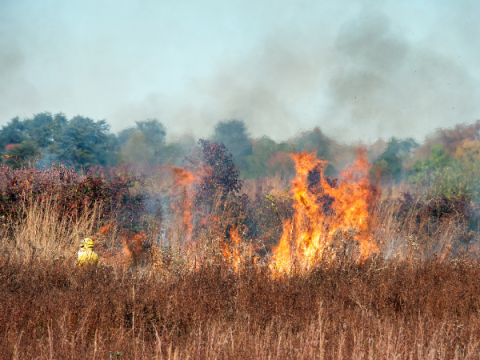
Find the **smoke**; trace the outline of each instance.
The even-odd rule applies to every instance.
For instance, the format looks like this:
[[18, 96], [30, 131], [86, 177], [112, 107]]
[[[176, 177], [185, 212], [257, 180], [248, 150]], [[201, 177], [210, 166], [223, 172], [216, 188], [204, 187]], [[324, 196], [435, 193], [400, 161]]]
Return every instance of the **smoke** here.
[[418, 134], [424, 135], [435, 127], [448, 126], [456, 122], [473, 121], [480, 110], [477, 104], [478, 92], [471, 76], [450, 58], [442, 56], [419, 45], [415, 46], [393, 30], [388, 18], [380, 13], [359, 18], [345, 24], [338, 35], [336, 43], [338, 62], [341, 66], [337, 68], [329, 82], [330, 116], [337, 119], [353, 133], [361, 133], [363, 128], [371, 129], [375, 137], [393, 134], [403, 137], [411, 136], [419, 138]]
[[[33, 107], [37, 104], [37, 91], [33, 85], [22, 73], [22, 68], [25, 62], [25, 56], [20, 48], [0, 36], [0, 107], [21, 109], [26, 104]], [[17, 115], [10, 114], [13, 117]]]
[[313, 36], [298, 33], [271, 40], [244, 59], [224, 65], [213, 79], [203, 79], [194, 84], [194, 90], [202, 96], [203, 102], [198, 105], [198, 112], [188, 108], [188, 113], [181, 110], [174, 116], [188, 123], [202, 125], [213, 120], [236, 118], [243, 119], [255, 135], [267, 134], [275, 139], [284, 139], [303, 129], [318, 126], [329, 135], [337, 139], [350, 141], [359, 140], [373, 141], [382, 137], [413, 137], [419, 140], [437, 127], [448, 127], [460, 122], [473, 122], [480, 114], [478, 80], [451, 57], [439, 54], [422, 43], [413, 44], [392, 26], [391, 20], [384, 14], [366, 11], [344, 23], [331, 41], [317, 39]]
[[[17, 115], [23, 116], [42, 111], [62, 111], [71, 116], [79, 113], [96, 118], [107, 118], [115, 132], [146, 118], [157, 118], [167, 126], [169, 135], [187, 133], [207, 137], [219, 120], [242, 119], [254, 137], [267, 135], [276, 140], [288, 139], [301, 131], [319, 126], [327, 135], [343, 141], [374, 141], [379, 138], [410, 137], [420, 140], [434, 129], [477, 120], [480, 116], [478, 63], [480, 59], [480, 41], [473, 34], [478, 33], [477, 4], [467, 0], [448, 5], [428, 1], [420, 5], [415, 2], [348, 1], [342, 5], [287, 3], [278, 8], [273, 1], [257, 7], [255, 2], [232, 5], [231, 14], [224, 16], [197, 9], [205, 17], [198, 23], [205, 28], [212, 21], [229, 24], [238, 15], [232, 26], [241, 27], [241, 31], [229, 33], [244, 37], [249, 45], [236, 49], [225, 43], [226, 36], [221, 37], [223, 44], [217, 46], [213, 36], [226, 27], [212, 27], [207, 30], [172, 20], [186, 16], [193, 22], [197, 20], [186, 12], [184, 5], [170, 20], [167, 9], [147, 1], [122, 12], [120, 4], [112, 14], [119, 19], [105, 33], [101, 8], [95, 12], [92, 29], [99, 32], [98, 36], [82, 38], [65, 19], [59, 29], [72, 38], [72, 45], [45, 42], [45, 51], [52, 51], [52, 55], [41, 54], [41, 63], [55, 64], [63, 81], [53, 76], [52, 88], [40, 88], [40, 76], [28, 77], [30, 59], [38, 54], [24, 50], [15, 43], [14, 29], [1, 28], [0, 35], [0, 119], [4, 122]], [[168, 37], [156, 34], [156, 13], [171, 27]], [[184, 67], [177, 68], [165, 54], [177, 54], [176, 62]], [[188, 68], [203, 62], [211, 64], [189, 73]], [[263, 40], [250, 41], [251, 33], [258, 32]], [[73, 54], [54, 57], [64, 47]], [[130, 29], [122, 29], [126, 21], [132, 21]], [[164, 43], [147, 42], [149, 36]], [[209, 58], [202, 55], [211, 51], [216, 55]], [[170, 71], [174, 76], [162, 76]], [[119, 38], [128, 39], [124, 45]]]

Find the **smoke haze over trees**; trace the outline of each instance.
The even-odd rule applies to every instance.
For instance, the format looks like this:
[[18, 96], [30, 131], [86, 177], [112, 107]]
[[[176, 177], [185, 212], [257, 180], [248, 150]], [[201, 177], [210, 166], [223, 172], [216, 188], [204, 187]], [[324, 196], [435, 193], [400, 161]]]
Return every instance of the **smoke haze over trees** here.
[[[420, 144], [412, 138], [401, 139], [393, 137], [386, 142], [380, 140], [372, 144], [349, 145], [326, 136], [319, 127], [301, 132], [293, 138], [279, 142], [265, 136], [258, 138], [252, 137], [247, 126], [241, 119], [218, 121], [213, 133], [204, 144], [225, 145], [225, 156], [230, 155], [243, 180], [278, 176], [288, 179], [294, 174], [293, 164], [288, 154], [300, 152], [316, 152], [317, 156], [328, 161], [326, 175], [335, 176], [341, 168], [355, 156], [355, 149], [359, 146], [366, 148], [372, 165], [370, 176], [385, 184], [406, 182], [425, 187], [431, 187], [430, 191], [448, 195], [459, 194], [469, 194], [475, 201], [480, 199], [480, 187], [478, 183], [480, 164], [480, 121], [469, 125], [461, 123], [450, 129], [437, 129]], [[167, 142], [167, 130], [163, 123], [157, 119], [137, 120], [135, 127], [127, 128], [114, 135], [105, 120], [96, 120], [80, 115], [69, 119], [61, 113], [55, 114], [44, 112], [22, 120], [18, 116], [12, 119], [0, 129], [0, 146], [4, 164], [14, 167], [20, 167], [35, 163], [37, 167], [53, 162], [61, 162], [78, 170], [96, 166], [114, 166], [124, 164], [134, 164], [141, 167], [159, 164], [184, 165], [187, 154], [193, 149], [198, 148], [197, 139], [187, 135]]]
[[16, 116], [25, 117], [46, 110], [56, 113], [61, 111], [68, 115], [85, 114], [96, 119], [107, 119], [114, 133], [135, 125], [133, 121], [158, 118], [175, 137], [188, 131], [203, 139], [211, 135], [215, 120], [243, 119], [254, 139], [266, 135], [278, 142], [291, 138], [299, 131], [319, 126], [324, 133], [340, 141], [374, 141], [378, 138], [413, 138], [419, 142], [435, 128], [449, 128], [460, 122], [474, 120], [479, 117], [480, 43], [475, 34], [480, 32], [477, 18], [480, 4], [472, 0], [442, 2], [427, 0], [420, 4], [415, 1], [349, 1], [338, 3], [285, 1], [280, 4], [270, 1], [260, 4], [253, 0], [228, 2], [221, 7], [209, 0], [203, 8], [194, 4], [146, 1], [136, 4], [83, 1], [72, 1], [69, 6], [59, 6], [56, 0], [40, 6], [31, 0], [21, 2], [3, 1], [0, 8], [0, 125]]

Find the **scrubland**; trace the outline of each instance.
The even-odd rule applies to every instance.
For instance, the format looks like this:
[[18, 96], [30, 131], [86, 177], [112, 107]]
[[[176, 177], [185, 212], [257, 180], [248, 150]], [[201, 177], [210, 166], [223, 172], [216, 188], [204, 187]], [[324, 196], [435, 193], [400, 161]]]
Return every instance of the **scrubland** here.
[[[61, 166], [42, 169], [1, 169], [2, 187], [0, 277], [0, 357], [7, 359], [420, 359], [480, 359], [480, 270], [475, 209], [470, 199], [462, 195], [430, 197], [409, 187], [375, 185], [368, 175], [368, 169], [354, 166], [336, 180], [323, 175], [322, 164], [311, 158], [296, 158], [296, 176], [250, 180], [245, 187], [228, 161], [219, 168], [205, 165], [211, 155], [216, 162], [214, 147], [211, 153], [183, 168], [161, 167], [143, 177], [129, 174], [125, 169], [106, 171], [97, 168], [83, 175]], [[77, 268], [74, 263], [80, 239], [92, 236], [101, 259], [99, 268]]]

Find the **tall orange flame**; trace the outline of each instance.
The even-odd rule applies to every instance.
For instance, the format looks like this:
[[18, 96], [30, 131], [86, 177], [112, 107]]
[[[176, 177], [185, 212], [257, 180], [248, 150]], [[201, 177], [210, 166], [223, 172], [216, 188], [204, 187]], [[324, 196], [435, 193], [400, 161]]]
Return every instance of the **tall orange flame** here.
[[184, 235], [185, 239], [187, 242], [191, 239], [193, 226], [192, 219], [192, 203], [189, 194], [192, 185], [195, 179], [195, 175], [181, 168], [171, 166], [173, 172], [174, 184], [175, 192], [179, 195], [178, 204], [180, 208], [178, 210], [182, 217], [182, 222], [181, 226], [184, 230], [185, 234]]
[[[273, 271], [289, 273], [295, 269], [302, 271], [308, 270], [320, 260], [331, 260], [346, 253], [352, 242], [359, 244], [359, 258], [364, 259], [373, 253], [379, 252], [376, 244], [371, 241], [371, 235], [369, 231], [370, 220], [369, 203], [373, 196], [368, 176], [369, 166], [364, 152], [360, 152], [358, 157], [352, 166], [348, 167], [340, 173], [341, 182], [337, 187], [335, 182], [329, 182], [324, 173], [327, 162], [316, 158], [316, 153], [299, 153], [290, 155], [295, 162], [296, 176], [292, 183], [291, 195], [294, 201], [295, 214], [291, 221], [286, 221], [283, 226], [283, 233], [278, 246], [275, 250], [270, 267]], [[314, 173], [318, 174], [316, 180], [311, 178]]]

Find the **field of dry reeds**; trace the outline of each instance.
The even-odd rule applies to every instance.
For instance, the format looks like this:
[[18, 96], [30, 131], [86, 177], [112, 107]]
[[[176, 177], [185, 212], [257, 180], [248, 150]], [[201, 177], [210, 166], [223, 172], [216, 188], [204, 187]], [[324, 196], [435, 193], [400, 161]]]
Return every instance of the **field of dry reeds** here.
[[[47, 191], [28, 192], [34, 177], [21, 189], [9, 179], [3, 186], [0, 270], [0, 358], [16, 359], [480, 359], [480, 268], [477, 236], [462, 199], [429, 199], [405, 194], [397, 198], [364, 194], [371, 186], [355, 179], [352, 186], [312, 179], [313, 168], [303, 176], [309, 181], [303, 188], [299, 176], [289, 192], [274, 192], [275, 184], [283, 184], [283, 180], [263, 180], [263, 184], [249, 184], [252, 199], [257, 198], [257, 205], [247, 204], [242, 197], [217, 194], [196, 209], [188, 177], [178, 169], [173, 171], [169, 206], [139, 219], [127, 215], [136, 212], [140, 183], [111, 179], [110, 184], [124, 184], [128, 192], [87, 178], [69, 182], [48, 180]], [[75, 262], [79, 241], [86, 236], [93, 237], [101, 260], [98, 268], [76, 268]], [[322, 211], [329, 216], [316, 220], [308, 194], [296, 202], [296, 191], [317, 192], [321, 183]], [[336, 203], [356, 209], [355, 219], [364, 219], [364, 223], [349, 222]], [[349, 201], [359, 190], [369, 202]], [[162, 181], [157, 178], [148, 185], [161, 193]], [[283, 241], [288, 252], [280, 254], [279, 241]], [[9, 199], [13, 187], [21, 196]], [[319, 229], [330, 237], [316, 238]], [[316, 250], [314, 257], [304, 249]], [[260, 223], [254, 233], [254, 220]]]

